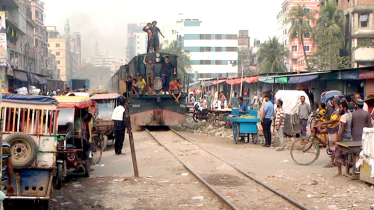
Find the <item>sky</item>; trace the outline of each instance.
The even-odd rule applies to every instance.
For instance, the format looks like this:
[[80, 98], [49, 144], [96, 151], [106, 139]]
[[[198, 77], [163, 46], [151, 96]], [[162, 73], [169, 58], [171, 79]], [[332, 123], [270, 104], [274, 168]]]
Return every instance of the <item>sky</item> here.
[[276, 16], [281, 9], [281, 4], [284, 0], [229, 0], [231, 1], [195, 0], [184, 1], [176, 0], [100, 0], [66, 0], [62, 1], [50, 0], [42, 0], [45, 4], [45, 25], [52, 25], [57, 26], [57, 30], [62, 34], [64, 33], [64, 27], [66, 20], [69, 20], [70, 28], [70, 32], [80, 32], [82, 39], [82, 59], [95, 55], [95, 43], [99, 42], [99, 52], [103, 54], [107, 52], [118, 60], [121, 56], [125, 56], [126, 52], [127, 23], [143, 23], [157, 20], [160, 30], [164, 23], [173, 23], [180, 18], [179, 14], [183, 13], [186, 18], [195, 19], [199, 19], [206, 24], [211, 24], [217, 27], [222, 27], [230, 31], [249, 30], [249, 34], [252, 44], [255, 37], [262, 41], [266, 40], [269, 36], [274, 36], [276, 32]]

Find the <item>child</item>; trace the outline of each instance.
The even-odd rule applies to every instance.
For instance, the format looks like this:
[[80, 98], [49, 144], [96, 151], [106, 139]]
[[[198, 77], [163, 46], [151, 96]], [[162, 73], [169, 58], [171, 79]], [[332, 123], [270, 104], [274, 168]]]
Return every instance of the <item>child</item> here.
[[150, 57], [147, 63], [146, 61], [146, 57], [147, 57], [145, 54], [143, 61], [144, 66], [145, 64], [146, 70], [146, 74], [147, 92], [149, 93], [153, 93], [154, 74], [155, 66], [152, 62], [152, 60]]
[[178, 83], [176, 78], [174, 78], [171, 83], [170, 85], [170, 89], [173, 97], [174, 98], [176, 103], [179, 103], [179, 99], [181, 96], [180, 86], [179, 83]]
[[319, 106], [317, 118], [319, 124], [321, 122], [326, 122], [327, 119], [326, 118], [327, 111], [326, 110], [326, 105], [325, 103], [321, 103]]
[[146, 83], [144, 79], [140, 74], [138, 77], [138, 85], [137, 83], [138, 87], [138, 93], [144, 93], [145, 89]]
[[133, 94], [137, 94], [138, 92], [138, 87], [137, 80], [134, 78], [132, 82], [132, 86]]

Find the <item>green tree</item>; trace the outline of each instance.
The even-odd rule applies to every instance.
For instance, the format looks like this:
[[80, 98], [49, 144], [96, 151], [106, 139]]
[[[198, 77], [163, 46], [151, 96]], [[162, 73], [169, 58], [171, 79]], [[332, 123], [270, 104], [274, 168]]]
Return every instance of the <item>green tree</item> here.
[[321, 70], [326, 70], [339, 68], [343, 67], [346, 63], [344, 57], [340, 57], [339, 53], [344, 43], [344, 38], [342, 30], [343, 24], [343, 12], [332, 2], [326, 2], [326, 4], [320, 8], [319, 16], [315, 30], [315, 40], [318, 47], [314, 57], [316, 57], [315, 62], [316, 67]]
[[288, 50], [284, 48], [284, 46], [279, 43], [277, 37], [272, 37], [274, 38], [269, 38], [269, 40], [260, 45], [259, 51], [257, 52], [258, 70], [259, 73], [266, 73], [285, 72], [288, 70], [287, 69], [283, 62], [285, 58], [289, 57], [289, 52]]
[[168, 45], [166, 46], [162, 45], [161, 48], [161, 52], [177, 55], [178, 56], [177, 61], [177, 67], [183, 71], [184, 72], [189, 72], [189, 71], [191, 67], [189, 53], [185, 52], [182, 48], [178, 43], [177, 41], [173, 41]]
[[290, 41], [294, 40], [292, 39], [297, 39], [299, 43], [301, 43], [305, 61], [307, 65], [307, 69], [310, 70], [311, 68], [306, 53], [304, 46], [304, 39], [307, 34], [309, 35], [309, 38], [312, 34], [313, 30], [310, 24], [311, 21], [315, 21], [314, 17], [315, 13], [310, 10], [311, 9], [305, 7], [305, 5], [302, 5], [298, 4], [298, 5], [294, 7], [293, 6], [288, 15], [288, 22], [292, 24], [291, 25], [289, 32]]

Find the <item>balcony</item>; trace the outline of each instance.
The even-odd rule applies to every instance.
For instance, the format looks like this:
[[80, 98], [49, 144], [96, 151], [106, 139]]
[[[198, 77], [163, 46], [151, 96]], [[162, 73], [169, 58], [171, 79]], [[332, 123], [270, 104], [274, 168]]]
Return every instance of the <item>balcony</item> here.
[[370, 47], [361, 47], [354, 50], [353, 55], [354, 61], [373, 61], [374, 59], [374, 48]]

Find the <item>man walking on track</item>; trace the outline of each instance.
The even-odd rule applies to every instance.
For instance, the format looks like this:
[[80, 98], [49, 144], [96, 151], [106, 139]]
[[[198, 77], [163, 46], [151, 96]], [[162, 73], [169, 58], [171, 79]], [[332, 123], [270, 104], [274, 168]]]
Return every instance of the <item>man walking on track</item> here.
[[119, 106], [117, 106], [114, 110], [112, 116], [112, 120], [114, 121], [114, 125], [115, 145], [115, 153], [116, 155], [120, 155], [122, 153], [122, 149], [125, 136], [126, 120], [126, 114], [124, 106], [125, 104], [125, 99], [124, 97], [120, 97], [119, 100]]
[[263, 111], [261, 122], [263, 129], [263, 130], [265, 141], [264, 147], [270, 147], [271, 145], [271, 127], [274, 110], [273, 104], [269, 101], [269, 96], [265, 94], [264, 96], [265, 102], [266, 102], [264, 106]]

